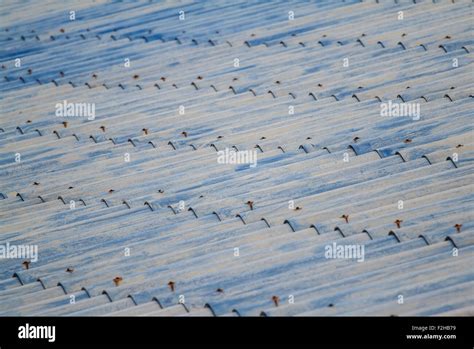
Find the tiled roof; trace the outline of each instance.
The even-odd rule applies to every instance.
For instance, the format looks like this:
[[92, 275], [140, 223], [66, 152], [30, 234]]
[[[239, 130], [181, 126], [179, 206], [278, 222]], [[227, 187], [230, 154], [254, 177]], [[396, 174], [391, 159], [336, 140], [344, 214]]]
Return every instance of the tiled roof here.
[[[173, 2], [105, 3], [80, 1], [4, 2], [0, 3], [1, 79], [0, 168], [0, 233], [2, 244], [38, 246], [38, 260], [11, 258], [0, 260], [0, 315], [80, 315], [229, 316], [262, 315], [473, 315], [474, 291], [474, 235], [473, 186], [474, 150], [472, 106], [474, 92], [473, 69], [472, 3], [468, 1], [355, 1], [335, 2]], [[95, 104], [95, 119], [56, 116], [56, 104], [66, 102]], [[381, 116], [381, 104], [390, 102], [420, 104], [420, 118]], [[218, 152], [226, 149], [257, 152], [257, 166], [218, 163]], [[338, 246], [364, 246], [364, 260], [326, 258], [327, 247]]]

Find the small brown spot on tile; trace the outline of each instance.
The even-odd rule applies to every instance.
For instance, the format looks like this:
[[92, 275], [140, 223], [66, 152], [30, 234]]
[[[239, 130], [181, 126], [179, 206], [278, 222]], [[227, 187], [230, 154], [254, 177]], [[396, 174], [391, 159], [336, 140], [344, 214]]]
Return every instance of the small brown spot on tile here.
[[278, 296], [272, 296], [272, 300], [275, 306], [277, 307], [279, 306], [279, 302], [280, 300]]
[[347, 224], [349, 221], [349, 215], [345, 214], [344, 214], [339, 218], [343, 218]]
[[175, 282], [173, 281], [169, 281], [167, 285], [168, 285], [171, 291], [174, 292], [175, 290]]
[[115, 286], [119, 286], [122, 283], [123, 279], [122, 277], [118, 276], [114, 278], [113, 281], [115, 285]]
[[28, 270], [31, 263], [30, 261], [23, 261], [22, 264], [24, 268]]

